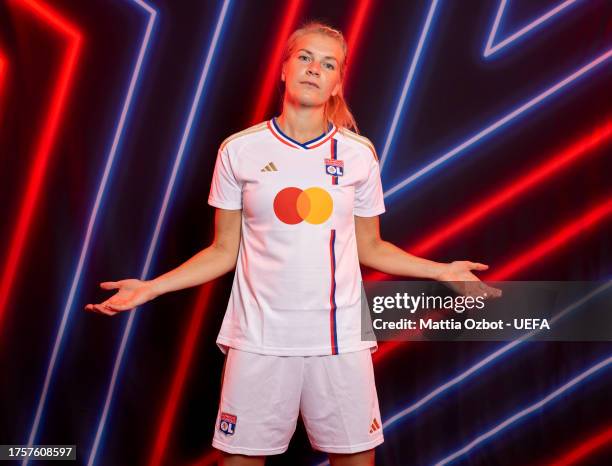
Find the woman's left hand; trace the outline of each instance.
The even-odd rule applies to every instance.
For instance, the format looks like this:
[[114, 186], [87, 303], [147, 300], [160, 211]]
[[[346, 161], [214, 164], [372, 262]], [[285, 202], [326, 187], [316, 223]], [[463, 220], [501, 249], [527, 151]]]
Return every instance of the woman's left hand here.
[[502, 296], [502, 290], [494, 288], [487, 285], [471, 272], [471, 270], [486, 270], [490, 267], [485, 264], [468, 261], [453, 261], [442, 266], [442, 271], [436, 278], [438, 281], [449, 282], [448, 286], [460, 294], [467, 296], [481, 296], [493, 298]]

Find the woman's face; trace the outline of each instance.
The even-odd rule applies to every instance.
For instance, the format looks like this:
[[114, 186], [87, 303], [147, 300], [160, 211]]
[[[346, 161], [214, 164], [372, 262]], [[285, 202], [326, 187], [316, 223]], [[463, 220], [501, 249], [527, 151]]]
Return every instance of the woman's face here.
[[283, 65], [281, 78], [285, 83], [285, 95], [293, 101], [305, 106], [321, 106], [332, 96], [340, 92], [341, 87], [339, 66], [343, 55], [342, 48], [337, 40], [319, 33], [308, 33], [298, 39], [293, 53]]

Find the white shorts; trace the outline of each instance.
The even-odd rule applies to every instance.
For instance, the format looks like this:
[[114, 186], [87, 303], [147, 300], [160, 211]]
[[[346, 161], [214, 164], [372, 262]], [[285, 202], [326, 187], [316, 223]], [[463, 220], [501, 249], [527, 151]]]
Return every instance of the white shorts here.
[[285, 452], [295, 431], [300, 412], [311, 444], [314, 449], [329, 453], [354, 453], [370, 449], [384, 442], [370, 349], [334, 355], [316, 356], [278, 356], [258, 354], [229, 348], [224, 365], [219, 407], [212, 444], [215, 448], [230, 453], [266, 456]]

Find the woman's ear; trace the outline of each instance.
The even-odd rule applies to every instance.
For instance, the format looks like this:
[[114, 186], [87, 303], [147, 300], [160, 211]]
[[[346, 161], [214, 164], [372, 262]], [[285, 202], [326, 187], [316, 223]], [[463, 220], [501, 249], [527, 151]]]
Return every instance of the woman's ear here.
[[341, 95], [342, 85], [341, 81], [334, 86], [334, 88], [331, 94], [332, 96]]

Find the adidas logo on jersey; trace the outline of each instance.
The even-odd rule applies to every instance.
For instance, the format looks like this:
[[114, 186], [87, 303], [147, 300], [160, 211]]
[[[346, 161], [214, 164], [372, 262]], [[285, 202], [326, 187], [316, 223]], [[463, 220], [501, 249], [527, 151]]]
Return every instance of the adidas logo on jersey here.
[[269, 162], [265, 167], [260, 170], [261, 172], [272, 171], [278, 171], [278, 170], [274, 164], [273, 162]]
[[380, 425], [377, 420], [378, 419], [374, 418], [369, 431], [370, 434], [373, 433], [379, 429], [380, 429]]

